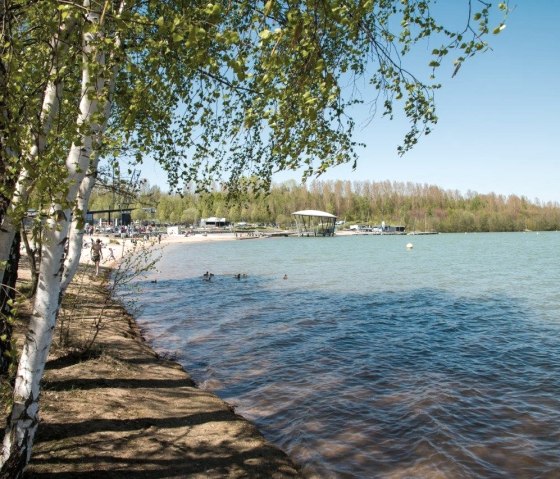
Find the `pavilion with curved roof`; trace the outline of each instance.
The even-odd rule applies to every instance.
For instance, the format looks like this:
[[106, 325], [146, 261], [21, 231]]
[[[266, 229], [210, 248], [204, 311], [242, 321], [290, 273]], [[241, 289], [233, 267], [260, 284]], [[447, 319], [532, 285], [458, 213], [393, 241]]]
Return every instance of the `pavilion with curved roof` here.
[[298, 236], [314, 237], [321, 236], [325, 237], [330, 236], [334, 236], [335, 230], [336, 216], [329, 213], [317, 210], [303, 210], [292, 213], [296, 221]]

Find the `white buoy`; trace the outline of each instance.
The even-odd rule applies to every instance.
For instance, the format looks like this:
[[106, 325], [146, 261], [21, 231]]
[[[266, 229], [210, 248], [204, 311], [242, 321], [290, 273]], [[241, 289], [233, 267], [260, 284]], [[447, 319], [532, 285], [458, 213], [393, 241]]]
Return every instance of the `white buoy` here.
[[406, 247], [407, 249], [411, 249], [413, 248], [413, 244], [409, 242], [410, 243], [407, 243]]

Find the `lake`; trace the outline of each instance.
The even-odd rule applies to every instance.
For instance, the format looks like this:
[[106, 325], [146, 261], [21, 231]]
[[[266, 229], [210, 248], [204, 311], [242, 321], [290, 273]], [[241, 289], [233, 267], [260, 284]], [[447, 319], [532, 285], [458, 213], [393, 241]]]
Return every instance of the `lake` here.
[[[257, 425], [263, 434], [300, 464], [308, 477], [335, 478], [553, 478], [560, 477], [560, 263], [558, 259], [560, 233], [520, 233], [454, 234], [423, 236], [349, 236], [330, 238], [288, 238], [167, 245], [157, 271], [138, 284], [140, 291], [133, 294], [138, 306], [137, 321], [156, 351], [173, 354], [201, 387], [215, 392]], [[202, 281], [203, 272], [213, 272], [212, 281]]]

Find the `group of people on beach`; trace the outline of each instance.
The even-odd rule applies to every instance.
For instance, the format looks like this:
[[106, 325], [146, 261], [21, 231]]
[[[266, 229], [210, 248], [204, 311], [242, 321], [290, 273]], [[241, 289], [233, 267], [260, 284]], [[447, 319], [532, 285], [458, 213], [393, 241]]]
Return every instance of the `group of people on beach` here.
[[[94, 263], [95, 269], [95, 275], [99, 276], [99, 268], [104, 256], [103, 251], [105, 246], [100, 238], [94, 240], [92, 236], [91, 241], [91, 245], [87, 239], [83, 244], [83, 249], [90, 248], [91, 261]], [[159, 233], [151, 238], [147, 232], [143, 238], [130, 237], [130, 240], [133, 245], [142, 240], [147, 241], [151, 240], [154, 244], [156, 240], [160, 245], [163, 235]], [[117, 261], [112, 247], [108, 247], [108, 256], [104, 262]], [[86, 228], [86, 234], [92, 235], [94, 230], [90, 224], [90, 228]], [[210, 280], [213, 274], [207, 272], [207, 276], [203, 279]], [[151, 235], [151, 230], [149, 232]]]

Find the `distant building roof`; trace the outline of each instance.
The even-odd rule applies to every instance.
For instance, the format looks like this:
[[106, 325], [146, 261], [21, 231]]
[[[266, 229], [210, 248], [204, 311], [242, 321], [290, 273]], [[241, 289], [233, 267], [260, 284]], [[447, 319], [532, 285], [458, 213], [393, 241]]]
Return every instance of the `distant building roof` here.
[[317, 210], [303, 210], [292, 213], [292, 215], [309, 216], [319, 217], [332, 218], [336, 218], [336, 216], [329, 213]]
[[124, 212], [129, 212], [137, 208], [132, 208], [126, 207], [128, 208], [111, 209], [97, 210], [89, 210], [88, 209], [87, 214], [99, 214], [103, 213]]

